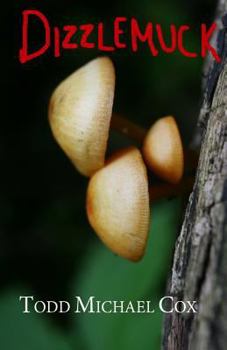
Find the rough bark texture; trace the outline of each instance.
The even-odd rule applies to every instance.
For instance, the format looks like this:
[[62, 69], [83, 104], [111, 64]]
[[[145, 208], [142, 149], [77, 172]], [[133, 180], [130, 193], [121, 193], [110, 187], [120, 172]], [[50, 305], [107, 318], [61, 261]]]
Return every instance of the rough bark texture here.
[[198, 304], [198, 313], [174, 313], [166, 314], [163, 338], [163, 349], [168, 350], [212, 350], [227, 349], [227, 28], [227, 14], [224, 18], [221, 26], [220, 16], [227, 12], [227, 0], [221, 0], [217, 11], [219, 31], [213, 40], [217, 43], [219, 52], [222, 57], [222, 64], [217, 64], [210, 57], [206, 65], [203, 85], [205, 90], [204, 95], [204, 100], [200, 115], [199, 122], [202, 132], [202, 138], [200, 158], [194, 188], [189, 200], [182, 229], [177, 242], [176, 247], [171, 277], [169, 283], [167, 295], [172, 295], [175, 301], [182, 300], [196, 300]]

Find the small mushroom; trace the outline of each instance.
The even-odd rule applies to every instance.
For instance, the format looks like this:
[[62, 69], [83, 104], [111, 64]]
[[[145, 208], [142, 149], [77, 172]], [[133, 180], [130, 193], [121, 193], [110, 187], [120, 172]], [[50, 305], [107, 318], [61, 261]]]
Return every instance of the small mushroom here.
[[183, 175], [184, 167], [184, 156], [182, 143], [181, 138], [175, 119], [171, 116], [167, 116], [156, 121], [152, 126], [145, 137], [143, 144], [143, 154], [145, 161], [147, 165], [156, 175], [165, 180], [173, 184], [178, 183], [181, 179]]
[[114, 94], [115, 84], [115, 74], [114, 67], [110, 59], [106, 57], [100, 57], [91, 61], [76, 71], [63, 81], [55, 90], [51, 98], [49, 106], [49, 120], [53, 134], [56, 140], [78, 170], [86, 176], [90, 176], [103, 166], [105, 161], [105, 154], [107, 145]]
[[115, 253], [127, 259], [134, 261], [140, 260], [143, 256], [146, 245], [148, 233], [150, 212], [149, 207], [149, 201], [148, 182], [146, 168], [140, 152], [137, 148], [131, 147], [112, 156], [108, 161], [105, 167], [95, 173], [90, 180], [87, 192], [87, 213], [90, 224], [103, 242], [107, 246]]

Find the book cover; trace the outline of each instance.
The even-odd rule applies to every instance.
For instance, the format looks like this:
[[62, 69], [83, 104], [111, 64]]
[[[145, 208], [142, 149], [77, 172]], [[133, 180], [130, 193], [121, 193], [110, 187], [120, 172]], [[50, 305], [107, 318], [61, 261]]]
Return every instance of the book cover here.
[[227, 0], [211, 1], [163, 1], [134, 0], [96, 1], [54, 0], [30, 1], [14, 1], [9, 12], [9, 4], [2, 4], [2, 102], [1, 153], [2, 157], [0, 270], [1, 274], [0, 307], [0, 349], [5, 350], [159, 350], [210, 350], [225, 349], [227, 344], [226, 223], [226, 158], [227, 102], [226, 98], [227, 12]]

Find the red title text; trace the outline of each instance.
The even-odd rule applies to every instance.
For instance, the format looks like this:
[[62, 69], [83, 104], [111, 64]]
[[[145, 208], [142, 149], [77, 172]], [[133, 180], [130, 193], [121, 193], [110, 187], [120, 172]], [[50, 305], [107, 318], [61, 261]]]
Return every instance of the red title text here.
[[[198, 49], [193, 51], [188, 49], [187, 40], [187, 35], [193, 29], [188, 25], [184, 24], [179, 26], [172, 24], [169, 27], [167, 35], [160, 24], [155, 24], [151, 22], [141, 24], [136, 18], [117, 17], [113, 19], [111, 31], [113, 35], [107, 40], [106, 32], [109, 28], [101, 22], [95, 24], [91, 23], [87, 23], [78, 25], [74, 24], [69, 24], [61, 26], [52, 26], [46, 15], [37, 10], [26, 10], [22, 12], [22, 30], [21, 47], [19, 51], [19, 61], [23, 64], [45, 54], [50, 50], [55, 57], [60, 57], [65, 50], [90, 49], [95, 49], [102, 52], [113, 52], [117, 50], [129, 50], [135, 53], [146, 48], [150, 51], [151, 56], [156, 57], [162, 52], [166, 54], [172, 54], [177, 51], [184, 56], [190, 58], [205, 57], [209, 52], [217, 62], [222, 61], [216, 49], [211, 45], [211, 39], [216, 29], [216, 22], [208, 26], [202, 22], [199, 29], [200, 37], [200, 44]], [[34, 24], [39, 26], [39, 31], [41, 28], [42, 38], [37, 43], [29, 39], [29, 27]]]

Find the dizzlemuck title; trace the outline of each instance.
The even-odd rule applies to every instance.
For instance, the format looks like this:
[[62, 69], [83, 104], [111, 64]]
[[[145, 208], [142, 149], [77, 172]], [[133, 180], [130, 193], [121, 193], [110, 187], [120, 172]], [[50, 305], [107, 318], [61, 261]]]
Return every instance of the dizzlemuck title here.
[[[68, 24], [61, 26], [52, 26], [47, 16], [40, 11], [32, 9], [22, 11], [22, 30], [21, 47], [19, 51], [19, 61], [23, 64], [47, 53], [51, 52], [56, 58], [61, 56], [65, 50], [90, 49], [94, 49], [103, 52], [113, 52], [119, 50], [129, 50], [135, 53], [147, 47], [152, 57], [156, 57], [162, 52], [169, 55], [177, 51], [184, 56], [190, 58], [205, 57], [209, 52], [217, 62], [222, 61], [215, 47], [212, 46], [211, 39], [216, 29], [216, 22], [208, 26], [203, 23], [200, 26], [200, 46], [197, 52], [188, 49], [187, 40], [189, 33], [192, 29], [189, 25], [184, 24], [179, 26], [172, 24], [169, 27], [169, 33], [164, 33], [164, 30], [160, 24], [155, 24], [151, 22], [141, 24], [138, 19], [134, 18], [118, 17], [114, 18], [111, 24], [111, 28], [112, 37], [107, 40], [105, 35], [108, 28], [103, 22], [95, 23], [86, 23], [78, 25], [74, 24]], [[42, 39], [35, 43], [31, 39], [29, 42], [29, 28], [34, 25], [41, 29], [42, 35]]]

